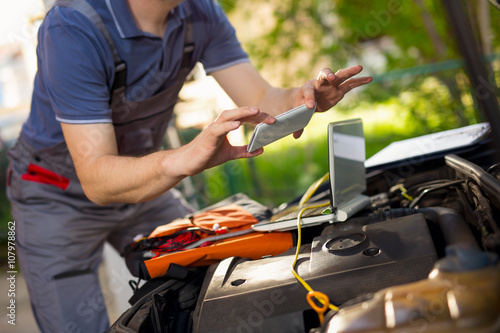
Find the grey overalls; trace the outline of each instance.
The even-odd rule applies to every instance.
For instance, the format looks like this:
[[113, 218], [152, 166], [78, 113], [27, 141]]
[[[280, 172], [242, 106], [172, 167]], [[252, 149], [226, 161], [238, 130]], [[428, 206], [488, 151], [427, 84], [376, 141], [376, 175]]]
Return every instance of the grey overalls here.
[[[113, 204], [105, 207], [97, 206], [87, 199], [77, 178], [73, 163], [64, 141], [49, 149], [35, 151], [21, 136], [9, 153], [10, 162], [8, 194], [11, 202], [12, 215], [16, 223], [17, 251], [22, 273], [26, 280], [35, 317], [43, 332], [103, 332], [109, 325], [103, 297], [109, 290], [101, 290], [98, 282], [97, 269], [101, 260], [103, 245], [107, 240], [120, 252], [139, 234], [147, 235], [157, 226], [184, 216], [192, 211], [181, 197], [178, 191], [172, 190], [151, 201], [139, 204]], [[152, 97], [141, 101], [127, 101], [125, 94], [125, 83], [126, 65], [120, 58], [101, 19], [94, 9], [83, 0], [75, 1], [62, 0], [55, 5], [71, 7], [83, 13], [96, 25], [107, 40], [115, 62], [115, 80], [113, 85], [111, 101], [112, 115], [119, 153], [123, 155], [143, 155], [161, 148], [162, 140], [180, 90], [186, 77], [194, 65], [191, 58], [193, 48], [192, 39], [192, 23], [187, 19], [185, 30], [183, 60], [174, 85]], [[93, 133], [89, 133], [89, 139], [96, 139]]]

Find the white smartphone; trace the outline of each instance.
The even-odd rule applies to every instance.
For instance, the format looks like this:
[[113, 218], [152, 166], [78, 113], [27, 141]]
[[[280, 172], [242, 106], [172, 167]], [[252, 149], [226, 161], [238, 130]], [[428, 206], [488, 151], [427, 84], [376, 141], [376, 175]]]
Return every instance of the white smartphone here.
[[277, 116], [276, 117], [276, 122], [272, 124], [259, 123], [254, 130], [247, 148], [247, 152], [252, 152], [260, 148], [306, 127], [315, 111], [316, 105], [312, 108], [308, 108], [305, 104], [285, 112]]

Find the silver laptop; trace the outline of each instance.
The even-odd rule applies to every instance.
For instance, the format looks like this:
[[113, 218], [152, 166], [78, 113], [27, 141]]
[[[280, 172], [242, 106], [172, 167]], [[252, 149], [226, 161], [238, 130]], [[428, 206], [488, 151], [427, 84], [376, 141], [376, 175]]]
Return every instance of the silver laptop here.
[[[329, 166], [330, 196], [329, 205], [316, 209], [309, 209], [304, 212], [301, 219], [302, 228], [320, 224], [327, 222], [341, 222], [346, 220], [368, 205], [370, 201], [368, 196], [362, 194], [366, 189], [365, 158], [365, 143], [362, 120], [357, 118], [348, 120], [333, 122], [328, 125], [328, 150]], [[269, 220], [260, 222], [252, 227], [257, 231], [281, 231], [297, 229], [297, 217], [300, 210], [305, 207], [321, 204], [321, 202], [315, 202], [301, 207], [296, 205], [276, 214]]]

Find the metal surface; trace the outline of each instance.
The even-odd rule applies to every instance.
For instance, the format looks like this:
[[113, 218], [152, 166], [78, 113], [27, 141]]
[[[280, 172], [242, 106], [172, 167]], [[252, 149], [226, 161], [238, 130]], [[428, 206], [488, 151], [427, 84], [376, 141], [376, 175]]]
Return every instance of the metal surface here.
[[[391, 286], [398, 285], [426, 278], [437, 259], [433, 244], [425, 220], [420, 213], [387, 221], [316, 237], [312, 243], [310, 249], [304, 247], [297, 263], [296, 269], [300, 276], [314, 289], [327, 295], [332, 303], [341, 304]], [[311, 309], [306, 300], [307, 290], [296, 281], [289, 268], [294, 258], [290, 252], [279, 256], [258, 260], [248, 261], [235, 258], [225, 260], [210, 269], [201, 292], [194, 318], [194, 332], [201, 333], [230, 332], [292, 332], [301, 333], [307, 330], [308, 314]]]

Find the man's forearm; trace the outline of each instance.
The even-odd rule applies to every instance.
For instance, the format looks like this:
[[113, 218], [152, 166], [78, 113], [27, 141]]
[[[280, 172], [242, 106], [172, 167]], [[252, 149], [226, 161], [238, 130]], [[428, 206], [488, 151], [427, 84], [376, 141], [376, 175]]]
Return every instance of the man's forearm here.
[[177, 185], [185, 176], [178, 167], [172, 165], [171, 169], [168, 166], [170, 159], [175, 164], [173, 160], [177, 151], [160, 151], [155, 153], [141, 157], [132, 157], [112, 155], [108, 155], [97, 157], [83, 168], [79, 175], [84, 190], [89, 199], [95, 203], [101, 205], [106, 205], [115, 202], [121, 202], [134, 203], [146, 201], [154, 198]]
[[187, 144], [177, 149], [157, 152], [140, 157], [119, 156], [117, 149], [113, 125], [109, 123], [95, 124], [71, 124], [61, 123], [65, 138], [73, 160], [80, 181], [88, 198], [97, 204], [104, 205], [115, 202], [128, 202], [132, 203], [145, 201], [155, 197], [177, 185], [183, 178], [197, 174], [205, 170], [233, 159], [255, 157], [263, 151], [248, 152], [245, 146], [232, 146], [227, 139], [227, 134], [239, 128], [242, 123], [252, 119], [258, 122], [270, 122], [269, 116], [260, 112], [257, 108], [251, 108], [247, 107], [224, 111], [193, 140]]
[[274, 116], [282, 113], [294, 107], [296, 94], [299, 88], [286, 89], [273, 87], [269, 84], [249, 62], [245, 62], [211, 73], [220, 85], [238, 106], [258, 106], [262, 112], [270, 114]]
[[115, 202], [122, 202], [133, 203], [145, 201], [155, 197], [177, 185], [186, 175], [185, 160], [184, 147], [174, 150], [157, 152], [139, 157], [119, 156], [117, 148], [113, 125], [109, 123], [81, 124], [73, 124], [61, 123], [66, 142], [75, 166], [79, 180], [88, 198], [97, 204], [104, 205]]
[[278, 115], [282, 113], [295, 107], [295, 97], [299, 88], [292, 88], [288, 89], [280, 88], [270, 87], [263, 96], [258, 106], [262, 111], [270, 114], [274, 116]]

